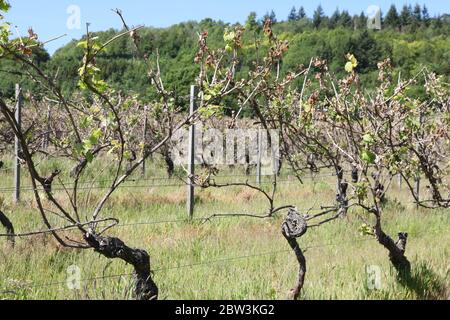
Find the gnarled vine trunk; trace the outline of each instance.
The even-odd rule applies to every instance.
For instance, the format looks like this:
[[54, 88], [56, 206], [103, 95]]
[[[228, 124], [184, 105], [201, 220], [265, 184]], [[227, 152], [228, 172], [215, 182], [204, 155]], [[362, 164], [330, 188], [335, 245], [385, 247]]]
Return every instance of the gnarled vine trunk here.
[[306, 259], [296, 239], [299, 238], [305, 234], [307, 230], [307, 224], [305, 218], [300, 215], [295, 209], [291, 209], [288, 214], [282, 226], [282, 234], [286, 239], [293, 250], [295, 254], [299, 265], [298, 278], [296, 285], [291, 291], [290, 298], [296, 301], [299, 297], [304, 284], [307, 269], [306, 268]]
[[137, 249], [133, 249], [125, 245], [124, 242], [117, 238], [100, 236], [90, 233], [86, 233], [85, 239], [89, 245], [93, 247], [95, 251], [110, 259], [121, 259], [130, 264], [134, 267], [135, 285], [135, 296], [137, 300], [158, 300], [158, 288], [154, 281], [153, 282], [150, 266], [150, 256], [145, 250]]
[[379, 243], [385, 247], [389, 252], [389, 258], [392, 264], [400, 276], [409, 275], [411, 270], [411, 265], [408, 259], [405, 255], [408, 233], [398, 233], [398, 239], [396, 242], [389, 236], [383, 231], [379, 223], [375, 229], [375, 234]]
[[0, 222], [4, 227], [6, 230], [8, 236], [7, 238], [10, 243], [14, 246], [15, 245], [14, 228], [12, 223], [5, 214], [1, 211], [0, 212]]
[[342, 167], [337, 165], [336, 169], [337, 180], [337, 190], [336, 199], [339, 206], [339, 215], [342, 219], [343, 218], [347, 216], [348, 206], [349, 202], [347, 197], [348, 183], [345, 181], [344, 176], [344, 171]]

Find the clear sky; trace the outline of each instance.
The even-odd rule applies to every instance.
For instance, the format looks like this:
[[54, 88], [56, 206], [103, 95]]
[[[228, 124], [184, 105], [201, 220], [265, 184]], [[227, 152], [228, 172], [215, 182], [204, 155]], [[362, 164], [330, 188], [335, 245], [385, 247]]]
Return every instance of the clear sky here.
[[[293, 5], [305, 8], [307, 15], [311, 16], [317, 6], [321, 4], [326, 14], [330, 15], [337, 7], [342, 10], [348, 10], [351, 14], [360, 13], [372, 5], [378, 5], [385, 14], [389, 7], [393, 2], [399, 10], [405, 4], [415, 5], [416, 2], [427, 7], [431, 16], [439, 14], [450, 13], [450, 0], [420, 0], [416, 1], [398, 0], [360, 0], [356, 1], [348, 0], [311, 0], [307, 1], [295, 0], [224, 0], [220, 1], [209, 0], [52, 0], [9, 0], [12, 7], [6, 18], [17, 26], [21, 34], [26, 34], [28, 27], [32, 27], [42, 41], [64, 34], [68, 34], [63, 38], [45, 45], [50, 53], [75, 38], [80, 38], [85, 30], [85, 23], [90, 22], [92, 31], [105, 30], [111, 28], [121, 29], [121, 22], [111, 9], [119, 8], [123, 11], [127, 21], [131, 25], [143, 25], [157, 27], [165, 27], [177, 23], [190, 20], [200, 20], [206, 17], [231, 23], [238, 22], [245, 22], [246, 18], [251, 11], [256, 11], [259, 17], [273, 9], [277, 15], [278, 19], [285, 19]], [[79, 8], [81, 28], [77, 28], [77, 20], [71, 19], [76, 16], [76, 8]]]

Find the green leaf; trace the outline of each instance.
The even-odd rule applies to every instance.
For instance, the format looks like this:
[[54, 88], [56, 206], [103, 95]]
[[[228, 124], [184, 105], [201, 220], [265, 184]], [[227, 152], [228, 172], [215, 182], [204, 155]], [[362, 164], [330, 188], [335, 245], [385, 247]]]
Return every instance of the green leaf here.
[[131, 159], [131, 153], [129, 151], [125, 151], [123, 154], [123, 157], [127, 160]]
[[78, 82], [78, 87], [82, 90], [86, 90], [88, 88], [85, 81], [84, 81], [80, 79]]
[[10, 24], [8, 23], [4, 23], [0, 25], [0, 42], [3, 43], [7, 43], [10, 35]]
[[375, 139], [373, 135], [374, 134], [367, 134], [363, 136], [363, 141], [368, 145], [373, 145], [375, 141]]
[[236, 33], [233, 31], [231, 31], [225, 30], [224, 39], [224, 41], [228, 44], [232, 43], [234, 40], [236, 36]]
[[356, 68], [358, 66], [358, 62], [354, 55], [349, 53], [346, 57], [348, 61], [345, 66], [345, 70], [349, 73], [353, 72], [354, 68]]
[[359, 233], [363, 236], [367, 235], [370, 236], [374, 236], [374, 232], [372, 227], [366, 224], [362, 224], [359, 229]]
[[364, 183], [357, 183], [356, 185], [355, 183], [356, 190], [355, 188], [355, 193], [358, 198], [358, 200], [363, 201], [367, 198], [368, 192], [368, 186]]
[[91, 151], [89, 151], [85, 153], [85, 157], [88, 163], [91, 163], [93, 161], [94, 157]]
[[101, 93], [103, 93], [108, 89], [108, 85], [104, 80], [98, 79], [94, 79], [93, 78], [92, 83], [96, 90], [97, 90]]
[[87, 49], [88, 45], [88, 42], [86, 40], [78, 42], [77, 47], [80, 47], [84, 49]]
[[367, 150], [363, 150], [361, 155], [361, 159], [368, 164], [374, 164], [376, 159], [376, 155], [372, 152]]
[[419, 119], [413, 117], [409, 117], [405, 119], [405, 126], [409, 129], [415, 131], [417, 131], [420, 127], [420, 123]]
[[358, 62], [357, 60], [353, 54], [352, 54], [348, 56], [349, 62], [351, 62], [353, 67], [356, 68], [358, 66]]
[[93, 131], [89, 139], [89, 141], [92, 146], [98, 144], [99, 140], [102, 135], [102, 131], [101, 129], [97, 129]]
[[222, 107], [219, 105], [210, 105], [208, 106], [203, 106], [198, 109], [199, 114], [207, 118], [211, 117], [217, 113], [219, 113], [222, 111]]
[[8, 2], [4, 0], [0, 0], [0, 11], [7, 12], [10, 8], [11, 7], [9, 3]]
[[93, 117], [91, 116], [84, 116], [86, 117], [81, 118], [80, 125], [79, 123], [80, 127], [80, 128], [85, 129], [86, 129], [91, 125], [93, 121]]
[[354, 68], [352, 63], [351, 62], [347, 62], [345, 66], [345, 71], [349, 73], [351, 73], [352, 72]]
[[83, 152], [84, 148], [84, 144], [80, 143], [78, 143], [74, 145], [74, 149], [76, 153], [76, 154], [81, 155]]
[[305, 103], [303, 106], [304, 112], [309, 113], [312, 111], [312, 107], [309, 103]]

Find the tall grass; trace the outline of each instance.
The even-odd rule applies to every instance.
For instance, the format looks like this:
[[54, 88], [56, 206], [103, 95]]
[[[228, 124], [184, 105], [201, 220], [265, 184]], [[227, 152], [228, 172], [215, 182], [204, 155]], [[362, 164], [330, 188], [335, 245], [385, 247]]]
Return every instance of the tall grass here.
[[[297, 268], [295, 257], [281, 234], [282, 214], [267, 220], [244, 218], [222, 218], [203, 223], [198, 220], [186, 223], [186, 187], [153, 187], [161, 181], [127, 181], [128, 186], [146, 186], [120, 189], [113, 197], [103, 213], [103, 217], [117, 217], [122, 225], [110, 231], [110, 235], [119, 237], [131, 246], [146, 249], [150, 253], [156, 281], [160, 288], [162, 299], [285, 299], [289, 290], [295, 281]], [[302, 299], [449, 299], [450, 214], [443, 210], [433, 212], [415, 208], [407, 192], [395, 186], [391, 191], [384, 218], [387, 231], [393, 235], [402, 230], [410, 234], [407, 252], [413, 266], [411, 279], [399, 281], [391, 267], [385, 250], [374, 241], [359, 234], [358, 229], [362, 222], [358, 218], [359, 211], [351, 211], [349, 217], [310, 231], [298, 241], [306, 251], [308, 270]], [[14, 249], [0, 237], [0, 299], [128, 299], [132, 297], [132, 268], [119, 260], [110, 261], [89, 250], [62, 249], [48, 234], [31, 238], [18, 239]], [[196, 217], [204, 217], [216, 213], [264, 213], [266, 209], [265, 199], [250, 189], [234, 188], [197, 190]], [[313, 182], [309, 181], [302, 185], [294, 181], [281, 183], [276, 204], [293, 204], [303, 211], [314, 205], [331, 204], [335, 196], [333, 179], [325, 179]], [[1, 209], [10, 216], [18, 233], [44, 229], [30, 193], [23, 194], [23, 202], [16, 207], [11, 204], [9, 191], [0, 194]], [[69, 290], [65, 283], [68, 276], [67, 270], [70, 265], [77, 265], [81, 271], [82, 286], [80, 290]], [[102, 189], [83, 190], [84, 216], [89, 217], [91, 207], [101, 196]], [[373, 265], [381, 269], [381, 288], [375, 290], [369, 289], [366, 267]], [[93, 166], [88, 172], [87, 179], [108, 180], [109, 173]], [[148, 178], [164, 176], [164, 170], [159, 163], [150, 165]], [[0, 188], [10, 187], [10, 173], [0, 172]], [[41, 170], [51, 171], [53, 165], [46, 162]], [[180, 182], [174, 179], [163, 184], [175, 185]], [[64, 191], [55, 191], [57, 197], [65, 197]], [[66, 232], [67, 236], [77, 239], [79, 235]]]

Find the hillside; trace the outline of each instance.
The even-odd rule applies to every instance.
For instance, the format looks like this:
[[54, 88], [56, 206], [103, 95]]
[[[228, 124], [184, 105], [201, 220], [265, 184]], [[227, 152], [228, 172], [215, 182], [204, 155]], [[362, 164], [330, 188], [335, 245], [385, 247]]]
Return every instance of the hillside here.
[[[336, 12], [329, 18], [317, 11], [312, 19], [292, 12], [287, 21], [276, 22], [273, 27], [279, 37], [288, 41], [291, 48], [283, 61], [282, 72], [301, 64], [307, 65], [311, 57], [316, 56], [328, 60], [332, 72], [338, 75], [344, 73], [345, 55], [351, 51], [359, 60], [358, 70], [364, 83], [370, 85], [376, 78], [377, 62], [389, 57], [402, 78], [410, 76], [424, 66], [441, 75], [450, 76], [450, 23], [446, 17], [430, 18], [420, 15], [416, 17], [410, 8], [410, 18], [402, 22], [400, 13], [397, 22], [389, 12], [384, 19], [382, 30], [367, 30], [366, 25], [367, 18], [363, 15], [351, 17], [345, 12]], [[197, 48], [198, 33], [205, 31], [209, 32], [208, 45], [212, 48], [224, 47], [224, 30], [232, 25], [223, 22], [205, 19], [200, 22], [186, 22], [163, 29], [145, 28], [139, 32], [145, 53], [154, 55], [159, 51], [163, 77], [169, 89], [175, 91], [180, 95], [185, 95], [198, 73], [198, 66], [193, 62]], [[154, 96], [147, 81], [145, 63], [134, 58], [135, 53], [131, 40], [122, 37], [110, 46], [107, 52], [96, 61], [103, 72], [106, 81], [117, 89], [136, 93], [142, 98]], [[43, 49], [36, 50], [35, 57], [49, 74], [58, 74], [58, 79], [65, 93], [71, 94], [76, 88], [79, 68], [82, 58], [82, 49], [76, 46], [78, 41], [74, 40], [59, 50], [51, 57]], [[239, 63], [238, 77], [246, 77], [253, 61], [259, 58], [254, 40], [262, 34], [262, 20], [257, 20], [255, 14], [250, 14], [245, 26], [243, 57], [247, 59]], [[22, 76], [16, 72], [11, 73], [15, 66], [3, 64], [0, 67], [3, 74], [0, 80], [1, 93], [5, 96], [12, 96], [15, 82], [21, 81], [25, 87], [36, 92], [36, 88], [29, 78], [21, 80]], [[120, 31], [112, 29], [95, 34], [103, 41], [111, 38]], [[264, 51], [264, 43], [259, 46]], [[276, 21], [276, 17], [270, 17]]]

